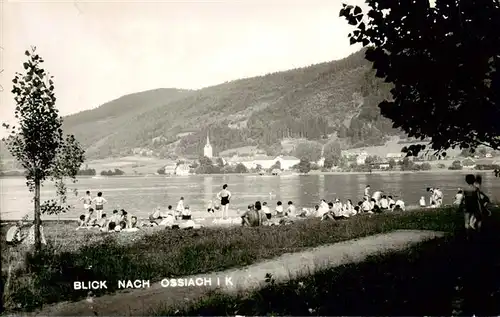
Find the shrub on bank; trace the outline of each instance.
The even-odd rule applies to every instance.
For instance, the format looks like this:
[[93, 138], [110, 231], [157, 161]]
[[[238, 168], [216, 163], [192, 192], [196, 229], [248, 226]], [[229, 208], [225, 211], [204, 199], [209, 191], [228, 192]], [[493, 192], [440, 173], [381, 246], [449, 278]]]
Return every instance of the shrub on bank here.
[[[264, 259], [276, 257], [285, 253], [299, 251], [303, 249], [399, 229], [422, 229], [446, 231], [454, 231], [456, 212], [450, 209], [438, 209], [355, 217], [346, 221], [331, 222], [314, 219], [299, 222], [288, 226], [249, 228], [205, 228], [194, 231], [163, 230], [141, 238], [130, 244], [119, 244], [111, 235], [102, 241], [85, 245], [73, 251], [60, 250], [50, 245], [38, 255], [27, 257], [25, 267], [16, 269], [8, 290], [4, 294], [5, 303], [9, 303], [9, 309], [14, 309], [19, 305], [22, 310], [31, 310], [41, 305], [63, 300], [76, 300], [85, 298], [87, 292], [73, 290], [73, 281], [108, 280], [108, 290], [95, 290], [96, 295], [116, 291], [118, 280], [132, 280], [141, 279], [155, 281], [166, 278], [198, 274], [248, 265]], [[3, 273], [1, 282], [5, 283], [7, 276]]]

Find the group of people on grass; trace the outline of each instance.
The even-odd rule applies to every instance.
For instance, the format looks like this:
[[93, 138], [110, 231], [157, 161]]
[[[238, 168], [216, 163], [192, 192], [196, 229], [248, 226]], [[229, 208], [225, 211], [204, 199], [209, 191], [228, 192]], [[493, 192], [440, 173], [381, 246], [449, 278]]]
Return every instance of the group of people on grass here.
[[89, 208], [87, 213], [80, 216], [78, 226], [75, 230], [86, 229], [98, 229], [103, 232], [117, 232], [121, 231], [126, 232], [131, 232], [139, 230], [138, 227], [139, 227], [137, 217], [129, 214], [128, 212], [123, 209], [119, 211], [115, 209], [110, 217], [103, 213], [99, 216], [93, 217], [94, 212], [94, 208]]
[[429, 203], [430, 204], [426, 205], [426, 201], [424, 196], [421, 197], [419, 202], [419, 206], [421, 207], [436, 208], [441, 207], [443, 204], [444, 193], [438, 188], [435, 188], [429, 187], [425, 190], [429, 193], [430, 197], [429, 198]]
[[[98, 192], [96, 197], [92, 198], [90, 191], [86, 191], [86, 195], [79, 200], [83, 202], [84, 214], [80, 215], [78, 222], [78, 226], [75, 230], [86, 229], [98, 229], [103, 232], [128, 231], [138, 231], [137, 217], [128, 214], [128, 212], [123, 209], [119, 211], [115, 209], [109, 218], [104, 211], [104, 205], [107, 204], [107, 200], [103, 196], [102, 192]], [[91, 207], [94, 205], [95, 209]]]
[[[95, 198], [92, 198], [89, 190], [84, 197], [79, 200], [83, 201], [85, 213], [80, 215], [77, 230], [84, 229], [98, 229], [103, 232], [133, 232], [139, 230], [140, 227], [167, 226], [175, 226], [175, 220], [184, 220], [192, 222], [191, 217], [191, 211], [189, 206], [185, 204], [184, 197], [180, 197], [175, 211], [170, 204], [167, 210], [162, 211], [160, 207], [155, 208], [149, 216], [149, 221], [144, 221], [139, 223], [137, 217], [130, 214], [123, 209], [119, 211], [115, 209], [111, 217], [107, 217], [106, 213], [103, 214], [104, 206], [107, 202], [102, 196], [102, 192], [99, 192]], [[95, 204], [95, 209], [91, 207]], [[217, 205], [216, 210], [220, 209]], [[222, 196], [227, 197], [228, 195]], [[227, 200], [228, 198], [223, 198]]]
[[377, 191], [370, 195], [370, 186], [366, 185], [363, 200], [354, 205], [350, 199], [346, 200], [344, 204], [338, 198], [331, 202], [327, 203], [323, 198], [318, 205], [315, 205], [313, 209], [304, 208], [299, 211], [292, 201], [288, 201], [286, 208], [284, 207], [282, 202], [278, 201], [273, 211], [269, 208], [267, 202], [263, 202], [257, 201], [253, 204], [249, 205], [247, 209], [241, 216], [243, 226], [249, 226], [272, 225], [292, 223], [294, 218], [312, 218], [317, 217], [323, 220], [339, 220], [346, 219], [359, 214], [366, 214], [381, 213], [385, 211], [405, 211], [405, 203], [401, 200], [394, 200], [392, 196], [387, 196], [381, 191]]

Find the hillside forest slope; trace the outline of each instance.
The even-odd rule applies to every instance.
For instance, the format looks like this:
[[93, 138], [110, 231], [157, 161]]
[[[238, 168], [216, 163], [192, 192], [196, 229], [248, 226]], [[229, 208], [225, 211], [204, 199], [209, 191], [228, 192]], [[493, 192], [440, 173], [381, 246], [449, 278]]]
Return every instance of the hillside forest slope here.
[[160, 89], [127, 95], [96, 108], [64, 117], [64, 131], [73, 134], [86, 147], [88, 159], [125, 156], [132, 154], [138, 148], [151, 150], [160, 157], [195, 156], [201, 154], [208, 132], [216, 156], [219, 152], [232, 148], [247, 146], [256, 146], [268, 152], [279, 152], [281, 139], [305, 138], [323, 142], [334, 136], [353, 147], [383, 144], [388, 136], [402, 134], [393, 129], [390, 121], [380, 116], [378, 102], [390, 97], [390, 87], [381, 80], [376, 78], [369, 62], [364, 59], [364, 51], [360, 51], [341, 60], [250, 78], [237, 80], [198, 90]]

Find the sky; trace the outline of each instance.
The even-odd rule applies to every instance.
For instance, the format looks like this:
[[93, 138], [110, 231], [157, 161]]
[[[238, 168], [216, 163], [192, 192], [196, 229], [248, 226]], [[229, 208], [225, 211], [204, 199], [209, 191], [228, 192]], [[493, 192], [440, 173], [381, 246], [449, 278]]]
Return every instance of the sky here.
[[[153, 1], [128, 2], [124, 1], [16, 1], [0, 0], [0, 71], [0, 84], [4, 89], [0, 94], [0, 121], [13, 123], [14, 105], [11, 81], [16, 71], [22, 71], [22, 64], [25, 60], [24, 51], [34, 45], [45, 61], [45, 69], [54, 76], [57, 107], [63, 116], [96, 107], [126, 94], [158, 88], [176, 88], [197, 89], [229, 81], [343, 58], [360, 49], [360, 46], [350, 46], [347, 35], [352, 29], [339, 14], [342, 2], [363, 5], [364, 0], [299, 0]], [[6, 135], [4, 129], [0, 128], [0, 136]]]

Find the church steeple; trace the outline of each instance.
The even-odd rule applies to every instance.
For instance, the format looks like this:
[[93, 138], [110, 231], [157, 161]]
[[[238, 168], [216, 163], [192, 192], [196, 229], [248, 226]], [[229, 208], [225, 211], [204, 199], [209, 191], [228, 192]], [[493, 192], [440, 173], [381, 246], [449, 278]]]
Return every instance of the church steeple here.
[[206, 144], [204, 148], [204, 156], [209, 157], [207, 158], [212, 158], [213, 156], [213, 150], [210, 144], [209, 135], [208, 131], [207, 134], [207, 139]]

